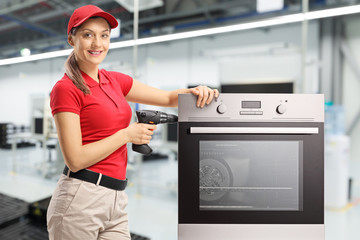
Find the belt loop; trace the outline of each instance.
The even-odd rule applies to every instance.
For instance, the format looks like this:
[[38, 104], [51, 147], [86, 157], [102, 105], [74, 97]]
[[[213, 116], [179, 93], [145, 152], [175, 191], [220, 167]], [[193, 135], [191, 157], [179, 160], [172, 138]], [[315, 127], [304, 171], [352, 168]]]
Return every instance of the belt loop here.
[[68, 178], [70, 176], [70, 172], [71, 172], [69, 168], [68, 167], [67, 176]]
[[98, 186], [101, 180], [102, 176], [102, 174], [100, 172], [99, 175], [96, 185]]

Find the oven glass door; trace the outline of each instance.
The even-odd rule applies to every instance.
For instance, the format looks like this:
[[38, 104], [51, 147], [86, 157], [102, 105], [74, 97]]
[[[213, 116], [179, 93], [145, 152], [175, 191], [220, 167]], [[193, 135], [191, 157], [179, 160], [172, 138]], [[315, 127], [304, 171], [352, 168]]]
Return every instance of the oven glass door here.
[[190, 123], [179, 123], [179, 223], [212, 223], [283, 224], [298, 223], [307, 224], [314, 223], [323, 224], [323, 177], [323, 125], [318, 123]]
[[222, 210], [237, 211], [241, 210], [260, 211], [302, 211], [302, 163], [303, 141], [298, 141], [254, 140], [250, 141], [242, 140], [199, 140], [199, 209], [203, 211], [217, 211]]

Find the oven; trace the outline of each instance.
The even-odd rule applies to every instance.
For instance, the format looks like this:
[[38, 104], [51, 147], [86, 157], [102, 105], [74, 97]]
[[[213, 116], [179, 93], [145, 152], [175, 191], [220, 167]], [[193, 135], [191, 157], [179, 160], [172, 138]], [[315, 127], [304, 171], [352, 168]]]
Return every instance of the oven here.
[[179, 155], [178, 236], [178, 240], [230, 240], [234, 239], [269, 240], [295, 240], [324, 240], [324, 98], [322, 94], [222, 94], [209, 105], [202, 108], [195, 108], [196, 97], [189, 94], [179, 94]]

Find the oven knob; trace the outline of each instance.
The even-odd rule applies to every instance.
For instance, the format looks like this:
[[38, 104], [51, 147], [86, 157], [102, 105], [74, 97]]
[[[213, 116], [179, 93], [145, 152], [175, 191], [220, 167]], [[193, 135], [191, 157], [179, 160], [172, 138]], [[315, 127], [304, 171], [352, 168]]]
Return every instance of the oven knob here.
[[227, 109], [226, 105], [222, 104], [220, 104], [217, 108], [217, 112], [220, 114], [224, 114], [225, 113]]
[[276, 112], [280, 114], [284, 114], [286, 111], [286, 106], [282, 104], [281, 104], [277, 106], [276, 111]]

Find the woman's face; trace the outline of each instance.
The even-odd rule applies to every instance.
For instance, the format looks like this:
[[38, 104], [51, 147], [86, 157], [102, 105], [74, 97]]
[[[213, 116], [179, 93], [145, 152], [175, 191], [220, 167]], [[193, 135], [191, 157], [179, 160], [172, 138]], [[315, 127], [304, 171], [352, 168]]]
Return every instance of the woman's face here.
[[110, 42], [110, 28], [108, 23], [105, 19], [98, 17], [100, 18], [91, 18], [84, 22], [78, 30], [77, 28], [75, 35], [70, 34], [68, 40], [70, 44], [74, 47], [74, 54], [75, 52], [77, 62], [80, 68], [83, 67], [89, 67], [89, 65], [99, 65], [103, 61], [107, 54], [109, 48]]

